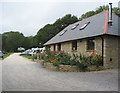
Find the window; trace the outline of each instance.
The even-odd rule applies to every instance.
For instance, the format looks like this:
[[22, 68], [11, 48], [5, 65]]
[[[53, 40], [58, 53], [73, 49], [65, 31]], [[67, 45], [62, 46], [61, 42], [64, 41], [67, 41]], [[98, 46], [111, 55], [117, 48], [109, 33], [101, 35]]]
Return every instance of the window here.
[[58, 47], [58, 51], [61, 51], [61, 43], [60, 43], [56, 46]]
[[61, 36], [68, 30], [62, 30], [64, 31], [60, 32], [60, 36]]
[[77, 41], [72, 41], [72, 50], [77, 50]]
[[51, 50], [51, 46], [47, 46], [46, 48], [47, 50]]
[[91, 22], [88, 22], [84, 24], [80, 29], [81, 30], [82, 30]]
[[75, 25], [70, 29], [73, 30], [80, 24], [77, 24]]
[[87, 42], [87, 50], [94, 50], [95, 48], [95, 40], [93, 39], [88, 39]]

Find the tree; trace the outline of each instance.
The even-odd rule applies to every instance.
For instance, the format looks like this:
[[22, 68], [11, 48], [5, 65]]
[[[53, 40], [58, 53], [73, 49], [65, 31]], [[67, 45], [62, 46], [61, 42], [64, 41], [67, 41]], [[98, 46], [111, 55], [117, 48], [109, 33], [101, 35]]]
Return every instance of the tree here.
[[87, 18], [94, 15], [95, 14], [97, 13], [93, 11], [90, 11], [82, 15], [81, 16], [79, 20], [81, 20], [85, 18]]
[[44, 27], [40, 29], [35, 37], [38, 45], [39, 45], [40, 42], [41, 44], [42, 45], [54, 36], [59, 32], [69, 25], [70, 24], [74, 23], [78, 21], [78, 18], [76, 16], [69, 14], [68, 14], [63, 17], [58, 19], [52, 24], [48, 24], [44, 26]]
[[24, 37], [23, 43], [23, 47], [26, 49], [31, 49], [29, 48], [37, 47], [35, 37], [34, 36], [30, 36], [28, 37]]
[[[80, 20], [84, 19], [99, 13], [106, 10], [109, 10], [109, 6], [107, 5], [102, 5], [104, 6], [99, 6], [95, 11], [91, 11], [87, 12], [84, 14], [83, 13], [79, 19]], [[113, 13], [114, 13], [120, 17], [120, 8], [116, 7], [113, 7], [115, 8], [111, 8], [113, 9]]]
[[16, 51], [18, 47], [22, 46], [23, 45], [23, 41], [24, 37], [22, 33], [16, 32], [10, 31], [12, 32], [7, 32], [2, 35], [3, 46], [3, 50], [10, 51]]
[[120, 17], [120, 8], [116, 7], [113, 8], [113, 13], [114, 13]]
[[95, 14], [97, 14], [103, 11], [108, 10], [109, 10], [109, 6], [107, 5], [102, 5], [104, 6], [100, 6], [95, 10]]

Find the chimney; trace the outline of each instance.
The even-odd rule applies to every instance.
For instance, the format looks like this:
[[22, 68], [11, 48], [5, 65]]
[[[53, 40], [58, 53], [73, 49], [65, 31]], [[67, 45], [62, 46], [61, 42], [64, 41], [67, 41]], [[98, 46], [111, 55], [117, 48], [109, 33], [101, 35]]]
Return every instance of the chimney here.
[[111, 27], [112, 25], [112, 3], [109, 3], [109, 19], [108, 23], [109, 23]]

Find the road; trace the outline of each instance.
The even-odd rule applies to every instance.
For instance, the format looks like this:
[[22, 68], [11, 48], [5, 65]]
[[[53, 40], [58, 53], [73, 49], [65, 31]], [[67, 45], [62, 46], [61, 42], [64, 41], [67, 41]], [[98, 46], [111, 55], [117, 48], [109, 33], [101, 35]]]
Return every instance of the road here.
[[63, 72], [51, 71], [45, 68], [43, 68], [41, 64], [33, 62], [30, 60], [22, 57], [17, 53], [15, 53], [3, 60], [2, 65], [2, 87], [3, 91], [117, 91], [118, 89], [118, 75], [117, 70], [110, 70], [95, 72]]

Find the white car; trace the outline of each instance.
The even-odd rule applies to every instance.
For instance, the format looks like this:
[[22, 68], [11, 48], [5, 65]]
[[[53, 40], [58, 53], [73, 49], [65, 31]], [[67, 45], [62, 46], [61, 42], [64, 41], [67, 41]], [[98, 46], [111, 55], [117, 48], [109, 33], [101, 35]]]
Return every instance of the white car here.
[[28, 53], [28, 54], [32, 56], [33, 55], [37, 53], [38, 52], [33, 50]]
[[3, 58], [3, 54], [1, 50], [0, 53], [0, 58]]

